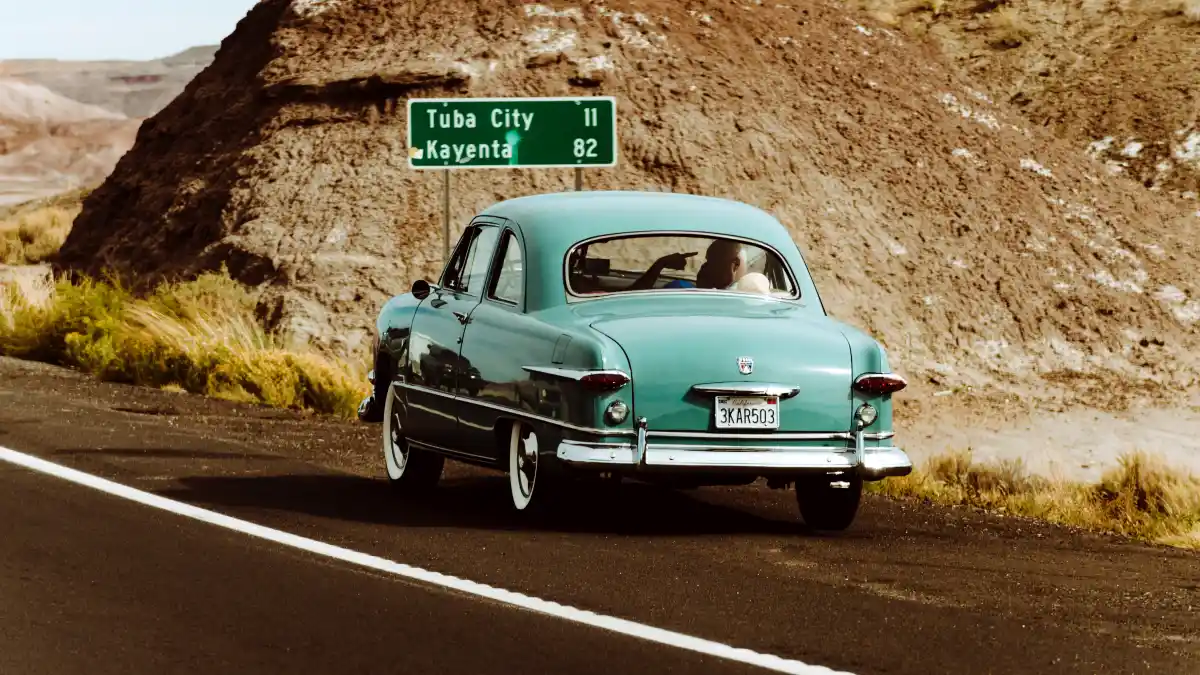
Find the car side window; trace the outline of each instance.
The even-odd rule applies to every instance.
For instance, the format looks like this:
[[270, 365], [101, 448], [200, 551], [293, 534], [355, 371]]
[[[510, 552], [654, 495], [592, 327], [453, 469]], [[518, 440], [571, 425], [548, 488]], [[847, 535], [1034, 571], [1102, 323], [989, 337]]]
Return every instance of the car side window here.
[[520, 242], [512, 230], [506, 230], [500, 247], [499, 268], [489, 297], [508, 303], [519, 304], [523, 298], [524, 283], [523, 270], [523, 258]]
[[463, 290], [463, 275], [468, 254], [471, 250], [474, 240], [479, 236], [479, 227], [472, 226], [465, 230], [452, 254], [451, 258], [443, 275], [441, 285], [446, 288], [454, 290]]
[[467, 247], [459, 284], [456, 290], [478, 296], [482, 296], [487, 277], [499, 235], [499, 227], [492, 225], [479, 225], [477, 233]]

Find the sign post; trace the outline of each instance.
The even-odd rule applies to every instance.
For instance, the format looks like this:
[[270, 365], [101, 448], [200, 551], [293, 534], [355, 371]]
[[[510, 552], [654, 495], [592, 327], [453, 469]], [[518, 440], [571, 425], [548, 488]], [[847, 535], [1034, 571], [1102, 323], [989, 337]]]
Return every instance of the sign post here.
[[615, 166], [617, 160], [616, 97], [585, 96], [580, 97], [481, 98], [420, 98], [408, 100], [408, 164], [411, 169], [444, 170], [443, 187], [443, 235], [445, 260], [449, 257], [450, 205], [450, 169], [575, 168], [575, 190], [582, 190], [582, 169]]

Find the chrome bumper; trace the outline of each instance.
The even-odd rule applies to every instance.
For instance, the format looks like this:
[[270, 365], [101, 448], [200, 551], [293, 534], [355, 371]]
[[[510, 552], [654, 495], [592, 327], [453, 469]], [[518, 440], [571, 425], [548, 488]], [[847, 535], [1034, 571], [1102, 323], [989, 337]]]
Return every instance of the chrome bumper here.
[[713, 448], [695, 445], [647, 442], [645, 428], [640, 425], [635, 443], [596, 443], [581, 441], [562, 441], [557, 448], [557, 458], [568, 465], [601, 470], [625, 469], [632, 471], [707, 471], [760, 472], [764, 474], [798, 474], [852, 471], [869, 481], [910, 474], [914, 466], [906, 453], [898, 447], [865, 447], [861, 432], [852, 434], [853, 443], [842, 446], [807, 447], [747, 445], [733, 450], [727, 443]]

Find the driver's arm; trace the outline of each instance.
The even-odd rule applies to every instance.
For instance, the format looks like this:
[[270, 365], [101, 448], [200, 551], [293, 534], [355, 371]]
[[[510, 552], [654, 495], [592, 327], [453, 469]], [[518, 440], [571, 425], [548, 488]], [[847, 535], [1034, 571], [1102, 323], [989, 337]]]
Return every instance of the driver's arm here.
[[644, 290], [652, 287], [664, 268], [684, 269], [687, 259], [694, 256], [696, 252], [685, 253], [677, 252], [660, 257], [635, 281], [625, 290]]
[[656, 261], [636, 280], [625, 290], [643, 290], [652, 288], [667, 263], [665, 257]]

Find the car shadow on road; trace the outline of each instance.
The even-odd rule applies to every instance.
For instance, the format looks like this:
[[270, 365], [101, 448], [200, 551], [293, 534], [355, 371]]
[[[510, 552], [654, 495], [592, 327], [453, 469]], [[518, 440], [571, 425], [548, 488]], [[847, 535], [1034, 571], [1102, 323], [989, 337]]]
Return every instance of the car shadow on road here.
[[807, 531], [797, 514], [792, 520], [775, 519], [701, 500], [683, 492], [635, 483], [616, 485], [574, 484], [555, 499], [554, 508], [538, 513], [517, 513], [511, 505], [506, 476], [444, 479], [435, 490], [424, 494], [403, 495], [384, 480], [344, 474], [252, 476], [200, 476], [179, 478], [176, 487], [154, 490], [157, 495], [212, 508], [228, 507], [273, 510], [355, 522], [396, 526], [644, 535], [773, 534], [793, 535]]

